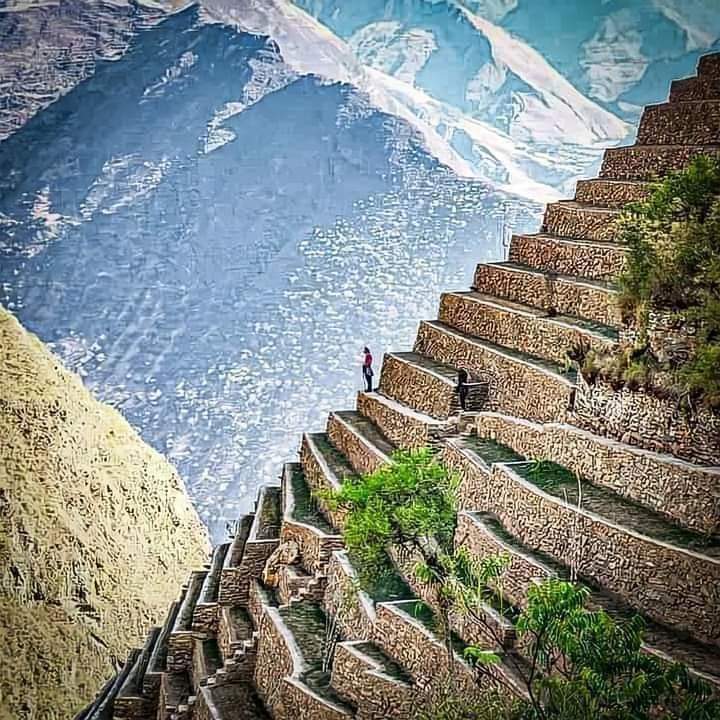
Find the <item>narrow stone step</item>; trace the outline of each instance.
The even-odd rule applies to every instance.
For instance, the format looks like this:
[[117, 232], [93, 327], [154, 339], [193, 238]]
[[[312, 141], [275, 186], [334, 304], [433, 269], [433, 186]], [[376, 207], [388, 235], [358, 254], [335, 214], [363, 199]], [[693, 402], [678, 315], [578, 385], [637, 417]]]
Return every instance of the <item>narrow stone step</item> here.
[[[423, 414], [439, 420], [446, 420], [460, 412], [459, 396], [456, 389], [458, 373], [457, 368], [434, 360], [414, 352], [387, 353], [383, 360], [379, 389], [383, 395], [394, 400]], [[478, 410], [483, 407], [486, 399], [486, 390], [481, 386], [472, 383], [466, 405], [469, 410]]]
[[488, 409], [501, 410], [510, 414], [533, 419], [548, 421], [562, 415], [572, 404], [576, 377], [573, 371], [565, 371], [559, 365], [472, 336], [439, 322], [422, 321], [420, 325], [415, 347], [416, 352], [446, 364], [467, 368], [471, 376], [489, 378]]
[[641, 118], [636, 141], [638, 145], [711, 145], [720, 143], [720, 100], [700, 100], [680, 103], [668, 103], [646, 106]]
[[179, 710], [183, 705], [187, 706], [190, 697], [192, 693], [192, 687], [187, 671], [179, 672], [166, 672], [162, 674], [161, 689], [158, 716], [167, 718], [174, 717], [173, 713], [180, 715]]
[[604, 242], [614, 242], [617, 237], [616, 224], [620, 214], [618, 209], [593, 206], [568, 200], [548, 204], [545, 213], [541, 233], [562, 237]]
[[256, 503], [254, 524], [251, 529], [248, 541], [274, 540], [279, 537], [282, 518], [282, 506], [281, 487], [276, 485], [265, 485], [260, 489]]
[[333, 552], [344, 547], [342, 537], [325, 516], [319, 499], [313, 496], [313, 492], [305, 477], [302, 464], [297, 463], [285, 463], [283, 470], [284, 517], [281, 532], [281, 542], [292, 541], [296, 543], [303, 568], [313, 575], [321, 575], [325, 573], [325, 569]]
[[[327, 434], [323, 433], [306, 434], [302, 438], [300, 453], [300, 459], [305, 479], [312, 492], [338, 490], [345, 479], [356, 477], [356, 473], [347, 461], [343, 454], [334, 447]], [[327, 504], [320, 500], [319, 505], [321, 511], [330, 524], [338, 530], [342, 529], [344, 522], [345, 511], [329, 509]]]
[[226, 555], [230, 547], [230, 543], [223, 543], [216, 546], [213, 552], [210, 567], [202, 586], [199, 599], [194, 611], [193, 622], [193, 631], [203, 633], [215, 633], [217, 629], [218, 611], [217, 605], [222, 571]]
[[332, 664], [328, 669], [324, 668], [330, 652], [326, 644], [327, 628], [327, 619], [323, 607], [318, 603], [307, 601], [300, 601], [278, 608], [278, 614], [291, 637], [300, 656], [300, 662], [296, 664], [300, 682], [309, 688], [311, 692], [323, 702], [317, 704], [316, 714], [309, 714], [308, 717], [352, 717], [354, 714], [351, 708], [335, 690], [331, 683]]
[[[524, 605], [528, 591], [534, 584], [550, 577], [557, 577], [568, 580], [572, 577], [568, 567], [550, 556], [528, 546], [507, 530], [494, 514], [466, 511], [459, 514], [456, 542], [479, 556], [500, 555], [509, 557], [509, 564], [502, 578], [502, 591], [514, 604]], [[716, 648], [700, 643], [666, 628], [644, 615], [646, 625], [644, 647], [647, 652], [668, 659], [685, 663], [693, 674], [720, 688], [720, 653]], [[617, 595], [599, 589], [590, 585], [591, 592], [588, 607], [592, 609], [602, 609], [621, 621], [638, 613]]]
[[541, 424], [498, 413], [479, 413], [474, 426], [479, 437], [489, 439], [508, 446], [521, 455], [531, 459], [551, 458], [596, 485], [603, 486], [651, 510], [661, 513], [680, 525], [707, 535], [720, 535], [720, 467], [704, 467], [667, 455], [640, 448], [566, 424], [558, 423]]
[[708, 79], [712, 78], [716, 79], [720, 78], [720, 53], [715, 52], [701, 56], [698, 62], [698, 76], [704, 79]]
[[473, 288], [479, 292], [541, 309], [552, 315], [572, 315], [611, 327], [620, 327], [623, 323], [617, 300], [618, 291], [607, 282], [582, 278], [534, 269], [526, 265], [508, 262], [479, 264], [476, 268]]
[[337, 411], [329, 414], [327, 426], [327, 434], [334, 447], [343, 454], [356, 473], [362, 475], [371, 473], [383, 465], [389, 463], [395, 448], [372, 422], [355, 411]]
[[444, 462], [463, 477], [465, 509], [494, 513], [508, 529], [525, 543], [577, 568], [579, 575], [624, 598], [627, 602], [656, 620], [709, 644], [720, 644], [720, 544], [697, 534], [677, 528], [658, 515], [639, 507], [608, 491], [578, 479], [562, 467], [549, 464], [539, 466], [532, 462], [493, 465], [489, 470], [475, 449], [471, 437], [448, 440], [443, 453]]
[[146, 715], [155, 709], [156, 698], [145, 696], [143, 690], [145, 676], [149, 662], [160, 632], [159, 628], [153, 628], [147, 638], [130, 671], [127, 675], [113, 703], [113, 720], [135, 720], [136, 717]]
[[578, 180], [576, 187], [575, 202], [583, 204], [604, 208], [621, 209], [628, 204], [642, 201], [648, 197], [652, 190], [651, 184], [646, 182], [633, 180], [610, 180], [595, 178], [595, 179]]
[[512, 239], [508, 258], [510, 262], [521, 264], [540, 270], [590, 279], [607, 280], [619, 274], [625, 267], [625, 249], [619, 245], [611, 243], [559, 237], [542, 233], [525, 235], [515, 235]]
[[214, 720], [270, 720], [270, 716], [252, 686], [247, 683], [232, 683], [215, 687], [201, 686], [195, 710], [194, 717]]
[[720, 76], [718, 77], [691, 77], [675, 80], [671, 83], [671, 87], [669, 100], [671, 103], [686, 102], [705, 100], [720, 100]]
[[168, 642], [168, 648], [166, 666], [169, 672], [182, 672], [189, 671], [192, 666], [193, 646], [192, 624], [195, 609], [207, 571], [197, 571], [192, 573], [187, 589], [184, 594]]
[[170, 606], [163, 625], [153, 648], [143, 680], [143, 694], [148, 697], [156, 698], [159, 696], [162, 674], [166, 669], [166, 663], [168, 648], [168, 640], [176, 619], [180, 604], [179, 602], [173, 602]]
[[467, 292], [444, 293], [441, 297], [438, 319], [447, 325], [468, 334], [502, 346], [559, 364], [567, 363], [570, 352], [579, 348], [594, 350], [601, 353], [612, 350], [617, 343], [618, 333], [614, 328], [566, 316], [549, 317], [545, 311], [511, 301], [471, 291]]
[[[396, 447], [407, 449], [413, 449], [436, 445], [455, 431], [456, 426], [453, 422], [438, 420], [428, 415], [419, 412], [377, 392], [370, 393], [362, 392], [358, 394], [357, 411], [373, 422], [384, 436]], [[424, 388], [420, 387], [419, 392], [423, 392]]]
[[599, 176], [604, 179], [627, 180], [652, 180], [661, 178], [669, 173], [681, 170], [687, 166], [691, 160], [700, 155], [708, 155], [715, 156], [720, 154], [720, 147], [713, 145], [652, 145], [648, 144], [609, 148], [605, 152]]

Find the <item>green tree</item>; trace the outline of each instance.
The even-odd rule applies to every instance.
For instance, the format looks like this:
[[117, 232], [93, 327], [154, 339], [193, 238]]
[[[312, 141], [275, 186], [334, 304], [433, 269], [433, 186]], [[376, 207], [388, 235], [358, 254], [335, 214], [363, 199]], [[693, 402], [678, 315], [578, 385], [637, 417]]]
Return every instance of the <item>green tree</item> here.
[[[628, 206], [619, 223], [620, 240], [628, 247], [626, 270], [619, 277], [621, 306], [629, 317], [634, 317], [639, 333], [638, 341], [632, 349], [624, 348], [612, 359], [590, 358], [586, 369], [604, 368], [611, 381], [622, 378], [632, 385], [640, 378], [643, 383], [653, 378], [680, 396], [700, 398], [711, 407], [720, 408], [720, 267], [720, 159], [700, 156], [684, 170], [669, 176], [657, 184], [648, 200]], [[647, 345], [648, 320], [652, 310], [670, 311], [680, 323], [697, 328], [697, 348], [688, 359], [677, 365], [660, 366]]]

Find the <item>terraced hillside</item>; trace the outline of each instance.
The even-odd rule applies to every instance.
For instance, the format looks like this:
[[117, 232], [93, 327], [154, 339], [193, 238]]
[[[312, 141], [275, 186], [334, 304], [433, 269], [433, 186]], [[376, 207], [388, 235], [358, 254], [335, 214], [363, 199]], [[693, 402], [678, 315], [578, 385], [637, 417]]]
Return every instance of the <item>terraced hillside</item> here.
[[[720, 53], [702, 58], [697, 76], [673, 83], [669, 102], [645, 110], [635, 146], [608, 150], [599, 178], [579, 182], [575, 199], [548, 206], [541, 233], [514, 237], [507, 262], [478, 265], [472, 290], [444, 294], [437, 319], [421, 323], [414, 349], [385, 356], [378, 391], [359, 394], [356, 409], [330, 413], [325, 433], [304, 435], [298, 462], [285, 466], [281, 485], [261, 491], [254, 514], [239, 520], [233, 540], [217, 548], [211, 566], [193, 575], [165, 625], [77, 720], [287, 718], [312, 720], [410, 718], [438, 692], [446, 653], [432, 612], [408, 576], [367, 591], [357, 590], [356, 572], [342, 545], [343, 514], [313, 501], [313, 490], [337, 488], [344, 478], [372, 471], [387, 462], [394, 449], [431, 445], [463, 481], [456, 543], [478, 554], [504, 552], [511, 560], [502, 588], [511, 604], [521, 607], [530, 584], [543, 577], [576, 574], [592, 588], [591, 604], [619, 617], [638, 612], [647, 619], [646, 652], [685, 661], [692, 672], [720, 688], [720, 431], [717, 416], [704, 411], [690, 417], [651, 393], [586, 384], [565, 362], [574, 347], [612, 348], [626, 331], [615, 301], [613, 278], [625, 264], [625, 249], [617, 243], [613, 224], [624, 204], [647, 196], [651, 177], [682, 167], [697, 153], [720, 153]], [[521, 657], [512, 621], [488, 610], [504, 640], [495, 676], [522, 692], [508, 659]], [[467, 698], [482, 697], [485, 691], [458, 653], [452, 669]], [[453, 382], [461, 366], [476, 379], [468, 412], [459, 413]], [[541, 484], [530, 470], [534, 459], [553, 460]], [[468, 639], [459, 625], [454, 641], [459, 649]], [[322, 642], [340, 634], [332, 654]]]
[[123, 662], [130, 648], [141, 640], [151, 624], [161, 620], [189, 570], [207, 558], [208, 537], [175, 470], [161, 456], [146, 445], [118, 412], [94, 399], [78, 377], [67, 371], [36, 337], [25, 331], [12, 315], [0, 308], [0, 707], [2, 720], [65, 720], [92, 698], [98, 686]]

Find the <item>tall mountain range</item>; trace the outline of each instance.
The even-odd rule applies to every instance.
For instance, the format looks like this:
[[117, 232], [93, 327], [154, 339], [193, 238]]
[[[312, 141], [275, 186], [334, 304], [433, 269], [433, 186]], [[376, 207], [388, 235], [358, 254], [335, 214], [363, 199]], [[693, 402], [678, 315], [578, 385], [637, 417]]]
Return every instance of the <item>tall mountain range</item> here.
[[191, 496], [216, 538], [251, 503], [254, 492], [296, 448], [298, 432], [321, 422], [325, 411], [349, 401], [360, 384], [356, 356], [367, 343], [379, 358], [384, 348], [410, 342], [418, 318], [435, 313], [428, 299], [450, 286], [466, 286], [475, 261], [502, 257], [508, 233], [535, 226], [541, 203], [566, 193], [576, 177], [591, 174], [603, 146], [624, 141], [640, 104], [664, 99], [667, 89], [658, 78], [690, 73], [698, 53], [718, 44], [713, 2], [649, 2], [502, 2], [362, 1], [204, 0], [198, 5], [113, 2], [13, 0], [0, 9], [0, 83], [7, 98], [0, 111], [0, 299], [103, 399], [119, 409], [154, 447], [169, 456], [186, 479]]

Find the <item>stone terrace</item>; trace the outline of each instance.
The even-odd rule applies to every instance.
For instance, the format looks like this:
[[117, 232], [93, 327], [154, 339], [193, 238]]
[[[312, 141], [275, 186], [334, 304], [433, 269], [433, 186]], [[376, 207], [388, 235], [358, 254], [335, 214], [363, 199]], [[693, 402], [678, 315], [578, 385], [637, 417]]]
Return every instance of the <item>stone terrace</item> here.
[[[499, 618], [503, 640], [500, 663], [482, 684], [457, 653], [449, 666], [432, 607], [434, 600], [402, 570], [408, 565], [398, 557], [398, 576], [377, 587], [358, 590], [357, 573], [342, 544], [343, 513], [327, 506], [317, 494], [387, 463], [396, 449], [429, 445], [463, 479], [456, 542], [479, 554], [507, 553], [511, 561], [502, 586], [509, 605], [521, 608], [530, 583], [548, 576], [570, 577], [572, 571], [591, 587], [591, 604], [621, 618], [637, 612], [647, 618], [646, 652], [687, 663], [692, 673], [720, 688], [720, 420], [709, 412], [690, 419], [649, 394], [587, 385], [572, 371], [567, 355], [582, 348], [611, 349], [624, 329], [612, 279], [625, 265], [625, 249], [617, 241], [615, 225], [623, 205], [647, 197], [653, 178], [683, 167], [694, 155], [720, 153], [720, 54], [702, 57], [695, 77], [674, 81], [668, 102], [645, 109], [635, 145], [606, 151], [599, 178], [579, 181], [574, 199], [549, 205], [539, 234], [513, 236], [508, 261], [478, 265], [471, 290], [443, 294], [437, 320], [422, 322], [413, 350], [386, 354], [378, 389], [358, 396], [357, 409], [331, 412], [325, 432], [304, 435], [298, 461], [284, 466], [281, 486], [261, 489], [254, 512], [238, 521], [235, 536], [215, 550], [206, 568], [193, 574], [167, 619], [75, 720], [222, 720], [272, 717], [276, 720], [409, 719], [436, 697], [449, 671], [465, 696], [479, 699], [496, 684], [522, 695], [516, 672], [523, 662], [511, 619]], [[461, 413], [454, 384], [459, 367], [468, 370], [473, 384], [467, 413]], [[456, 650], [478, 639], [459, 621], [452, 639]]]

